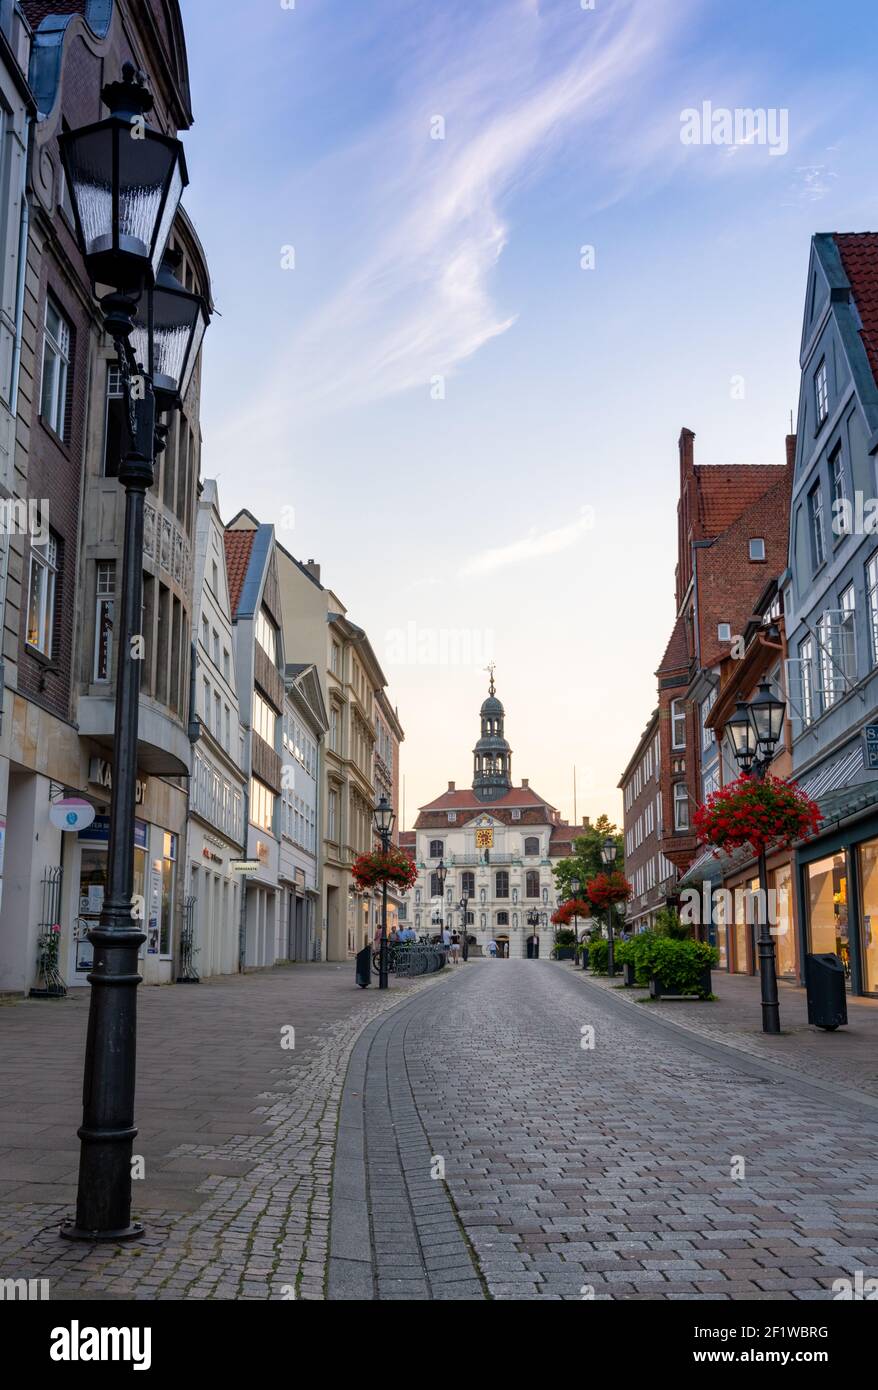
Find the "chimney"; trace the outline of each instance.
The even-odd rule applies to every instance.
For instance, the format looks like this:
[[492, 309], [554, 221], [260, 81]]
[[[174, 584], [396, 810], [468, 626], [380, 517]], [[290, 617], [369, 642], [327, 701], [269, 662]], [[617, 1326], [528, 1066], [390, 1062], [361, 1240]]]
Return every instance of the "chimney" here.
[[786, 460], [788, 468], [792, 469], [794, 466], [796, 449], [797, 435], [792, 433], [786, 435]]
[[456, 788], [456, 785], [454, 781], [448, 781], [448, 792], [454, 792]]
[[312, 557], [303, 565], [306, 570], [318, 584], [320, 583], [321, 567]]
[[523, 778], [521, 783], [522, 789], [529, 789], [529, 779], [525, 779]]
[[587, 816], [583, 816], [582, 821], [582, 825], [584, 829], [590, 829], [590, 818]]
[[680, 475], [682, 480], [687, 474], [691, 473], [694, 467], [694, 442], [695, 436], [692, 431], [684, 427], [681, 431], [679, 438]]

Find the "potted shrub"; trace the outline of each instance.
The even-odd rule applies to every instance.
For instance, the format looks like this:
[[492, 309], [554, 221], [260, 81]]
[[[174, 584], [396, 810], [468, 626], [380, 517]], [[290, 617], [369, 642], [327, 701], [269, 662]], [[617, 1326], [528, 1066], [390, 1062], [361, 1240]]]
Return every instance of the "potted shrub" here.
[[705, 999], [712, 997], [711, 970], [718, 962], [719, 954], [716, 948], [700, 941], [677, 939], [657, 933], [645, 933], [638, 940], [639, 948], [635, 954], [637, 983], [648, 981], [651, 997], [659, 998], [665, 995], [689, 996]]

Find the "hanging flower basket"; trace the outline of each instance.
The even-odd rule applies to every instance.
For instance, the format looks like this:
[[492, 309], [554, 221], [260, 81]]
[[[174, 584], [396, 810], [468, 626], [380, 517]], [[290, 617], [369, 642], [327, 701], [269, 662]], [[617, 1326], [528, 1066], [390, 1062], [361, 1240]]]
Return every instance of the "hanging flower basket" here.
[[821, 817], [818, 805], [794, 783], [787, 782], [770, 775], [762, 780], [743, 774], [733, 782], [712, 793], [694, 814], [694, 826], [700, 843], [718, 850], [732, 850], [749, 844], [757, 855], [769, 847], [788, 848], [797, 842], [811, 838], [818, 831]]
[[600, 873], [587, 883], [586, 892], [593, 909], [599, 910], [606, 909], [612, 904], [626, 901], [631, 897], [633, 890], [632, 885], [621, 871], [614, 871], [610, 873]]
[[577, 917], [590, 918], [592, 914], [591, 904], [583, 899], [570, 899], [561, 904], [552, 916], [550, 921], [557, 926], [566, 926]]
[[357, 887], [363, 890], [385, 882], [391, 882], [403, 889], [409, 889], [417, 879], [417, 870], [414, 864], [401, 850], [391, 849], [386, 854], [382, 851], [369, 852], [358, 857], [352, 867], [352, 874]]

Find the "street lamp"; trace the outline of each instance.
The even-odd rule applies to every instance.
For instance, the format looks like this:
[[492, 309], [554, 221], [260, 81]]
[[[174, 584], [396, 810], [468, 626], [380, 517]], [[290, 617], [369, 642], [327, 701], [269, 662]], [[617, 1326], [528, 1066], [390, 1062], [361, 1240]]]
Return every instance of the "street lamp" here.
[[[375, 831], [381, 841], [383, 855], [389, 853], [392, 831], [395, 821], [395, 813], [385, 794], [382, 794], [374, 808], [373, 821]], [[387, 881], [385, 877], [382, 881], [382, 900], [381, 937], [379, 953], [379, 989], [388, 989], [388, 945], [387, 922]]]
[[[733, 754], [743, 774], [763, 781], [774, 757], [776, 747], [781, 738], [786, 709], [785, 702], [773, 696], [768, 682], [761, 682], [756, 697], [750, 702], [737, 700], [735, 714], [727, 721], [726, 730]], [[771, 934], [768, 916], [768, 876], [765, 850], [763, 845], [758, 853], [758, 869], [761, 903], [757, 948], [759, 960], [763, 1033], [780, 1034], [779, 1003], [776, 968], [775, 944]]]
[[[613, 917], [613, 903], [608, 901], [608, 940], [607, 971], [609, 979], [615, 976], [614, 952]], [[617, 856], [617, 848], [615, 840], [607, 837], [601, 849], [601, 857], [606, 870], [610, 872]]]
[[[570, 887], [572, 898], [576, 900], [581, 889], [581, 880], [578, 875], [574, 873], [570, 879]], [[573, 927], [576, 944], [579, 939], [578, 932], [578, 915], [574, 914], [574, 925]], [[575, 948], [574, 950], [574, 967], [576, 961]]]
[[458, 907], [462, 915], [462, 957], [465, 963], [468, 959], [468, 942], [467, 919], [469, 897], [465, 892], [459, 902]]
[[440, 944], [441, 946], [445, 925], [445, 885], [447, 874], [447, 867], [444, 862], [444, 857], [440, 857], [439, 864], [434, 872], [439, 884], [440, 914], [439, 922], [440, 924]]
[[[126, 401], [128, 442], [117, 475], [125, 490], [123, 573], [117, 650], [116, 691], [106, 891], [98, 925], [87, 934], [94, 947], [85, 1065], [76, 1222], [63, 1224], [61, 1234], [71, 1239], [117, 1241], [141, 1236], [142, 1225], [131, 1220], [131, 1153], [135, 1136], [134, 1111], [138, 953], [145, 938], [141, 923], [142, 910], [132, 902], [140, 672], [138, 637], [142, 626], [142, 568], [145, 491], [154, 483], [156, 401], [150, 374], [155, 361], [155, 342], [140, 342], [140, 358], [132, 342], [139, 299], [153, 289], [187, 176], [181, 143], [146, 126], [145, 117], [154, 104], [142, 73], [126, 62], [120, 81], [106, 85], [100, 95], [110, 114], [97, 123], [60, 135], [59, 146], [72, 203], [78, 244], [96, 294], [100, 285], [105, 327], [115, 346]], [[177, 405], [183, 377], [168, 375], [162, 407]], [[191, 333], [175, 362], [191, 371], [201, 338], [193, 343]]]
[[531, 908], [527, 915], [527, 923], [533, 930], [535, 935], [535, 933], [540, 924], [540, 912], [535, 908]]

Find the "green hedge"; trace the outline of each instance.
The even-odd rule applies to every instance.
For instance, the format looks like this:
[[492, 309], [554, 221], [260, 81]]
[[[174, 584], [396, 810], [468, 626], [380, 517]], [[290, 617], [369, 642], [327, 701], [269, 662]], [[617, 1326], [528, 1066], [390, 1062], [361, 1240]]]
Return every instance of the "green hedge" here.
[[615, 958], [621, 963], [630, 962], [634, 963], [636, 983], [641, 986], [648, 985], [650, 978], [656, 975], [668, 992], [698, 995], [701, 991], [700, 977], [705, 968], [714, 968], [719, 962], [719, 953], [715, 947], [691, 939], [679, 940], [655, 932], [647, 931], [618, 946]]
[[608, 942], [604, 939], [597, 939], [589, 943], [589, 969], [591, 973], [598, 975], [607, 975], [608, 963]]

